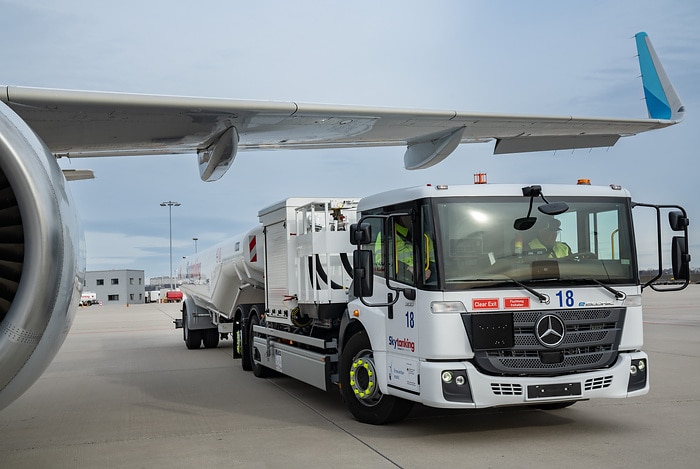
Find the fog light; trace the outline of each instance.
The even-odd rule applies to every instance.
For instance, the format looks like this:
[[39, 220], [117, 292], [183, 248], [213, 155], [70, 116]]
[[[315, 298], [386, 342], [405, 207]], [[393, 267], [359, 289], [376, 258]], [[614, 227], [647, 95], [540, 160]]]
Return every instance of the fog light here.
[[460, 375], [457, 375], [455, 379], [455, 383], [459, 386], [463, 386], [465, 383], [465, 377]]
[[647, 378], [648, 372], [646, 358], [640, 359], [633, 359], [630, 368], [630, 375], [627, 388], [628, 392], [643, 390], [647, 385]]
[[442, 373], [441, 378], [444, 383], [450, 383], [452, 382], [454, 377], [452, 372], [450, 371], [445, 371], [443, 372]]

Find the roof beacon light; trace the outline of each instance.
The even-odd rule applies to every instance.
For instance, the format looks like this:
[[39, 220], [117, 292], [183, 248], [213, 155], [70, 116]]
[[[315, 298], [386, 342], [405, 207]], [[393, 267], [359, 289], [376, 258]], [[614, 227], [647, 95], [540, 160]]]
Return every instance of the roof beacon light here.
[[475, 173], [474, 176], [474, 184], [487, 184], [487, 177], [486, 173]]
[[590, 179], [586, 178], [581, 178], [577, 180], [577, 185], [591, 185], [591, 183]]

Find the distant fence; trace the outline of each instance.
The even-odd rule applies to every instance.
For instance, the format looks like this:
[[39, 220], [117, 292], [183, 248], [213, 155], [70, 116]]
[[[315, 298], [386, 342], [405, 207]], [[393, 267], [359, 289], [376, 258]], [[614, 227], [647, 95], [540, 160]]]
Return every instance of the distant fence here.
[[[664, 272], [659, 279], [658, 279], [653, 283], [658, 284], [667, 284], [682, 283], [682, 281], [676, 281], [673, 277], [672, 273], [668, 272]], [[657, 272], [647, 271], [640, 271], [640, 278], [643, 284], [647, 282], [651, 279], [656, 276]], [[700, 283], [700, 271], [692, 271], [690, 277], [690, 283]]]

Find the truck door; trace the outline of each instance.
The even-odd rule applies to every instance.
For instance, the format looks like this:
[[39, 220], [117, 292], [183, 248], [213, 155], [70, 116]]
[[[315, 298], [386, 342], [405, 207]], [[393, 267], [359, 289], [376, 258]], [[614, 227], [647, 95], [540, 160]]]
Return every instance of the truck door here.
[[420, 221], [413, 216], [411, 210], [397, 208], [392, 215], [384, 219], [376, 218], [371, 219], [373, 238], [370, 247], [374, 254], [374, 295], [369, 301], [375, 304], [384, 303], [376, 308], [381, 310], [385, 326], [385, 337], [379, 338], [385, 343], [372, 345], [378, 350], [385, 349], [387, 353], [387, 385], [412, 392], [419, 392], [418, 381], [419, 366], [418, 353], [418, 318], [416, 314], [415, 299], [406, 296], [406, 290], [416, 291], [418, 285], [423, 282], [426, 269], [421, 241], [423, 237]]

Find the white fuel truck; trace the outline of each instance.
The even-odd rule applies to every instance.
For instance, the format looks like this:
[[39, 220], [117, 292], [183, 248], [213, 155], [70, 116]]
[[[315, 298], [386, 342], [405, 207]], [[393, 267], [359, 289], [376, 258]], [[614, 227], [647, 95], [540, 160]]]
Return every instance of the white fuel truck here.
[[325, 390], [338, 386], [349, 411], [360, 421], [377, 425], [402, 419], [416, 402], [435, 407], [462, 409], [522, 405], [554, 409], [596, 397], [623, 398], [648, 393], [649, 360], [643, 350], [642, 289], [662, 289], [653, 282], [640, 283], [632, 210], [655, 210], [659, 277], [662, 271], [662, 215], [668, 215], [672, 236], [672, 259], [674, 278], [683, 282], [664, 289], [677, 290], [687, 286], [689, 277], [688, 220], [683, 207], [638, 204], [620, 186], [562, 185], [531, 186], [486, 184], [465, 186], [423, 186], [392, 191], [358, 199], [291, 198], [259, 211], [259, 227], [184, 260], [180, 268], [181, 289], [186, 293], [180, 321], [187, 348], [216, 347], [220, 338], [233, 337], [235, 358], [260, 378], [274, 370]]

